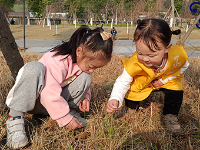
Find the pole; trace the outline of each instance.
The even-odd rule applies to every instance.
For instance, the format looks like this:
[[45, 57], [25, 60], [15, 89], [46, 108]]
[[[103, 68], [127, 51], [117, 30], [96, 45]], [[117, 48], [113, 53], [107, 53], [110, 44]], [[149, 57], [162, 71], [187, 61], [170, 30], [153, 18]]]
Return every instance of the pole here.
[[75, 29], [76, 27], [76, 18], [75, 20]]
[[184, 43], [192, 31], [195, 26], [198, 22], [200, 18], [200, 13], [196, 18], [192, 25], [192, 27], [191, 25], [187, 32], [181, 40], [179, 44], [177, 45], [183, 46], [184, 44]]
[[115, 21], [115, 25], [117, 25], [117, 8], [116, 10], [116, 16]]
[[24, 53], [26, 51], [25, 46], [25, 0], [23, 0], [23, 18], [24, 32]]
[[171, 0], [172, 10], [172, 14], [171, 12], [172, 17], [170, 21], [172, 23], [171, 26], [171, 28], [172, 26], [174, 30], [174, 0]]
[[45, 24], [45, 19], [44, 17], [43, 24], [43, 29]]
[[131, 28], [132, 30], [133, 23], [131, 20]]
[[127, 23], [127, 35], [128, 33], [128, 21]]
[[[182, 23], [184, 11], [184, 5], [185, 5], [183, 0], [182, 9], [181, 22], [181, 29], [182, 27]], [[180, 40], [181, 38], [181, 36], [182, 32], [179, 37]]]
[[56, 36], [58, 33], [57, 26], [57, 22], [56, 25]]
[[91, 26], [93, 26], [92, 17], [90, 22]]
[[181, 22], [181, 29], [182, 27], [182, 22], [184, 11], [184, 5], [185, 5], [183, 0], [182, 9]]
[[113, 19], [112, 17], [111, 28], [112, 30], [113, 27]]

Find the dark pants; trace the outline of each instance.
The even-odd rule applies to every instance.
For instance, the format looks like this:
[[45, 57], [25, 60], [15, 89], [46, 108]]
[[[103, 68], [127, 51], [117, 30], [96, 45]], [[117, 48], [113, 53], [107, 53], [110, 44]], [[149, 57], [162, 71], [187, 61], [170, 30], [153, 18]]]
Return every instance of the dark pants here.
[[112, 34], [113, 36], [113, 40], [115, 40], [115, 38], [116, 34]]
[[[161, 88], [163, 89], [158, 90], [163, 92], [165, 96], [164, 101], [163, 115], [170, 114], [172, 114], [178, 116], [179, 111], [182, 104], [183, 98], [183, 91], [178, 91], [165, 89]], [[126, 99], [125, 100], [125, 105], [130, 108], [133, 109], [138, 109], [140, 101], [134, 101]]]

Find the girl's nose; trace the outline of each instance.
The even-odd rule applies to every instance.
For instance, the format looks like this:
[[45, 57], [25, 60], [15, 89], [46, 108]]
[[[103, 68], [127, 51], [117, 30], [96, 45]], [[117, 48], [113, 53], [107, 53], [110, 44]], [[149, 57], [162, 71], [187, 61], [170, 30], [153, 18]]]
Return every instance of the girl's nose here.
[[90, 69], [89, 72], [92, 73], [94, 72], [94, 69]]
[[149, 58], [147, 57], [143, 57], [143, 61], [149, 61]]

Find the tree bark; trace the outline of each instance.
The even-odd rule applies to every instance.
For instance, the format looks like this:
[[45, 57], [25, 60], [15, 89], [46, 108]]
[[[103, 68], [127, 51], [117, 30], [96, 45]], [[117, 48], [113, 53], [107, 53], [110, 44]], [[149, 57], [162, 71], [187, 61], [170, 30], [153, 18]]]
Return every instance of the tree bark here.
[[18, 48], [18, 47], [12, 34], [7, 21], [5, 17], [4, 13], [0, 5], [0, 47], [3, 55], [11, 72], [12, 77], [15, 79], [19, 70], [24, 64], [23, 59], [20, 54]]

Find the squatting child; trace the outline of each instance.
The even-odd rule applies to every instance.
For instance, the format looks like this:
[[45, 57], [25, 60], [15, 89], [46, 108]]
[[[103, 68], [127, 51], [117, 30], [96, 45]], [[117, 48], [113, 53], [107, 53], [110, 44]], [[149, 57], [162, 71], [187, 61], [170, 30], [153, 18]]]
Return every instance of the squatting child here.
[[130, 59], [126, 58], [121, 60], [124, 67], [123, 73], [118, 77], [115, 83], [109, 100], [107, 104], [107, 112], [111, 113], [115, 111], [122, 106], [123, 98], [125, 101], [125, 106], [132, 109], [137, 109], [140, 101], [142, 101], [148, 97], [152, 91], [161, 90], [165, 95], [163, 112], [165, 125], [168, 129], [174, 133], [183, 132], [178, 122], [177, 117], [182, 103], [183, 97], [183, 88], [181, 83], [181, 79], [183, 76], [184, 71], [188, 68], [189, 64], [187, 60], [188, 57], [186, 52], [182, 46], [174, 45], [170, 43], [172, 34], [179, 34], [181, 30], [171, 31], [169, 25], [164, 20], [158, 19], [143, 19], [138, 25], [135, 31], [134, 35], [134, 39], [136, 46], [136, 52], [132, 55]]
[[81, 117], [79, 113], [75, 110], [78, 108], [82, 111], [89, 111], [91, 95], [90, 88], [92, 81], [91, 73], [96, 69], [104, 66], [110, 61], [113, 48], [112, 34], [104, 32], [101, 28], [99, 28], [92, 30], [87, 26], [83, 25], [75, 31], [68, 42], [65, 42], [46, 53], [42, 57], [39, 61], [33, 61], [26, 64], [19, 70], [15, 83], [8, 95], [6, 101], [7, 106], [10, 108], [9, 117], [6, 123], [7, 125], [7, 146], [13, 149], [17, 149], [26, 146], [28, 143], [28, 139], [25, 132], [24, 121], [25, 112], [33, 114], [38, 114], [49, 115], [52, 119], [57, 121], [59, 127], [67, 126], [68, 129], [75, 129], [80, 128], [86, 124], [87, 120]]

